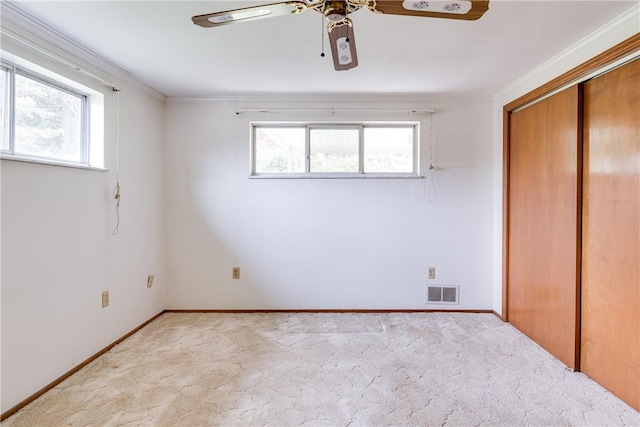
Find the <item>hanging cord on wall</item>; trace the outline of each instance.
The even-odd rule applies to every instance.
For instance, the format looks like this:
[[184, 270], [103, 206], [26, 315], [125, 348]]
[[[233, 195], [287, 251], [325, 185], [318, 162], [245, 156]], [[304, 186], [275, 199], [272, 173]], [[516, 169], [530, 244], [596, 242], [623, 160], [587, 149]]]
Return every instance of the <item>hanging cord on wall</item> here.
[[[433, 137], [433, 126], [434, 114], [430, 114], [429, 142], [429, 184], [425, 183], [425, 200], [428, 202], [435, 202], [438, 197], [438, 191], [435, 182], [435, 177], [437, 169], [435, 165], [433, 151], [434, 142]], [[429, 186], [427, 189], [427, 184]], [[436, 146], [437, 149], [437, 143]]]
[[120, 219], [120, 202], [121, 198], [119, 176], [119, 153], [120, 131], [120, 90], [115, 88], [112, 89], [116, 94], [116, 183], [113, 194], [115, 201], [116, 225], [111, 235], [117, 235], [119, 231]]

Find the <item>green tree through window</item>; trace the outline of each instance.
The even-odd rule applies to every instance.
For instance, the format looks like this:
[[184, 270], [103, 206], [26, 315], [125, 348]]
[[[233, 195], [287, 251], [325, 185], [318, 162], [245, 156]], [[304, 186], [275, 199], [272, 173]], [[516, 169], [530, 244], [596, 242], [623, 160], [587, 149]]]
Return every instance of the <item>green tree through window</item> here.
[[62, 90], [20, 74], [16, 74], [15, 79], [15, 152], [23, 154], [80, 162], [82, 161], [82, 129], [83, 97]]

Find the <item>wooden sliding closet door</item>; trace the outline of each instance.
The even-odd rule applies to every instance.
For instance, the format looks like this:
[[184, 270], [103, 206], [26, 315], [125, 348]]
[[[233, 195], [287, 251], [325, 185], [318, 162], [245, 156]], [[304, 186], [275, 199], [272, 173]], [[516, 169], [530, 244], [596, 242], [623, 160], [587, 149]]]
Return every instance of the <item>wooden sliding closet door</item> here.
[[638, 410], [640, 410], [640, 59], [585, 83], [584, 88], [585, 147], [584, 178], [582, 303], [581, 366], [583, 372]]
[[579, 284], [577, 271], [579, 228], [578, 215], [580, 202], [579, 191], [581, 176], [581, 128], [579, 87], [574, 86], [512, 114], [510, 120], [509, 170], [508, 257], [508, 321], [571, 368], [577, 369], [578, 288]]

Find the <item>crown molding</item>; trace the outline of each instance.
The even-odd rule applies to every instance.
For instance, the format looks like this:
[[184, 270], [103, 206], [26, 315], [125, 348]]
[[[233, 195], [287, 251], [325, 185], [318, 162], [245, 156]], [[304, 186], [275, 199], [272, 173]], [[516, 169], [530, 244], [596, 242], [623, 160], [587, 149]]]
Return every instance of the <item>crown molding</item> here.
[[490, 96], [466, 96], [458, 94], [436, 94], [420, 93], [404, 94], [400, 93], [394, 94], [382, 94], [378, 93], [366, 94], [359, 93], [343, 94], [319, 94], [311, 93], [305, 94], [276, 93], [272, 94], [254, 94], [183, 97], [166, 97], [166, 104], [205, 103], [219, 102], [233, 105], [238, 103], [249, 104], [274, 105], [282, 104], [307, 106], [333, 104], [337, 107], [345, 107], [362, 108], [364, 104], [369, 104], [374, 111], [376, 104], [382, 103], [386, 106], [396, 106], [403, 108], [429, 109], [434, 104], [446, 102], [484, 103], [492, 101]]
[[2, 35], [15, 39], [28, 48], [36, 50], [43, 50], [72, 63], [80, 68], [98, 76], [102, 76], [104, 80], [117, 80], [134, 87], [149, 95], [160, 102], [165, 102], [165, 95], [148, 86], [124, 69], [101, 56], [59, 31], [24, 11], [14, 2], [2, 1], [0, 7], [1, 29]]
[[640, 2], [627, 11], [584, 38], [530, 71], [493, 95], [494, 99], [502, 100], [516, 98], [545, 82], [567, 71], [594, 56], [610, 48], [629, 37], [640, 32]]

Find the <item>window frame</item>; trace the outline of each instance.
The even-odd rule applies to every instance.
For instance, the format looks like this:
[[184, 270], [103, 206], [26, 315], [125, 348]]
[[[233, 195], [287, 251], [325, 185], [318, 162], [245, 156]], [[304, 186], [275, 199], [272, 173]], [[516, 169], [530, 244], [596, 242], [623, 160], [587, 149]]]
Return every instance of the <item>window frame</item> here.
[[[349, 178], [353, 179], [372, 178], [423, 178], [420, 174], [420, 121], [387, 121], [339, 122], [335, 121], [283, 122], [271, 122], [261, 121], [259, 122], [250, 122], [250, 162], [249, 178], [303, 179], [308, 178]], [[256, 172], [256, 131], [260, 128], [305, 128], [304, 156], [305, 172], [285, 172], [281, 173], [265, 172]], [[411, 128], [413, 132], [412, 153], [412, 172], [365, 172], [365, 128], [377, 128]], [[312, 129], [358, 129], [359, 134], [358, 149], [358, 172], [312, 172], [310, 167], [311, 159], [310, 135]]]
[[[9, 111], [4, 113], [8, 128], [6, 136], [8, 140], [7, 148], [0, 146], [0, 155], [5, 159], [22, 160], [48, 164], [94, 168], [90, 164], [90, 94], [74, 88], [61, 82], [8, 61], [2, 59], [0, 66], [3, 71], [8, 71], [8, 83], [7, 94], [8, 99], [5, 106]], [[16, 75], [29, 79], [38, 83], [79, 98], [81, 102], [80, 133], [80, 155], [77, 161], [67, 159], [16, 152], [15, 145], [15, 93]]]
[[[3, 104], [3, 129], [1, 130], [3, 134], [3, 143], [0, 147], [0, 151], [2, 154], [11, 150], [13, 138], [13, 128], [12, 124], [14, 121], [14, 95], [13, 97], [14, 89], [12, 74], [12, 69], [6, 66], [4, 62], [0, 61], [0, 69], [2, 72], [7, 71], [6, 77], [2, 76], [7, 80], [3, 83], [6, 85], [5, 99], [2, 99]], [[9, 150], [5, 150], [5, 143]]]

